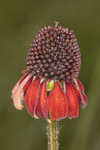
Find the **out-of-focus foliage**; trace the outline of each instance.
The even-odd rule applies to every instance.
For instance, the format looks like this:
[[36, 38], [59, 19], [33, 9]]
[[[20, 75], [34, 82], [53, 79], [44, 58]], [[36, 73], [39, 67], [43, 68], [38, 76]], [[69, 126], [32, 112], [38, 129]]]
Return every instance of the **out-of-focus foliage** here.
[[64, 27], [68, 27], [74, 30], [78, 38], [81, 50], [82, 56], [82, 65], [80, 75], [79, 77], [84, 84], [86, 92], [88, 96], [88, 107], [83, 110], [81, 108], [79, 118], [74, 120], [64, 120], [62, 124], [60, 138], [60, 146], [61, 150], [100, 150], [100, 121], [99, 117], [100, 111], [100, 1], [98, 0], [28, 0], [5, 0], [0, 2], [0, 68], [0, 150], [47, 150], [47, 142], [45, 130], [45, 125], [46, 125], [44, 120], [34, 120], [27, 114], [26, 110], [22, 111], [18, 111], [14, 109], [12, 102], [10, 97], [12, 88], [21, 75], [21, 70], [25, 69], [25, 58], [28, 47], [32, 40], [35, 34], [39, 31], [42, 26], [50, 24], [50, 25], [54, 24], [54, 21], [59, 21]]

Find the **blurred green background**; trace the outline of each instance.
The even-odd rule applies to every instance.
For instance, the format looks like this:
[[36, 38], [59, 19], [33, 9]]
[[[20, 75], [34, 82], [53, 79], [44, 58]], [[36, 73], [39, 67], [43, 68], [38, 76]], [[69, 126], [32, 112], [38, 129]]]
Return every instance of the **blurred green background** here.
[[47, 150], [46, 125], [44, 120], [34, 120], [27, 114], [26, 110], [20, 111], [15, 110], [13, 106], [12, 101], [10, 97], [12, 88], [21, 75], [21, 70], [25, 69], [25, 59], [27, 50], [36, 33], [39, 31], [42, 26], [47, 25], [53, 25], [55, 21], [59, 21], [63, 27], [68, 27], [74, 30], [78, 39], [80, 45], [82, 56], [82, 63], [81, 70], [79, 78], [83, 82], [88, 98], [88, 106], [85, 110], [80, 109], [80, 115], [78, 119], [70, 120], [65, 119], [61, 124], [62, 124], [60, 131], [60, 150], [100, 150], [100, 90], [100, 0], [15, 0], [2, 0], [0, 3], [0, 150]]

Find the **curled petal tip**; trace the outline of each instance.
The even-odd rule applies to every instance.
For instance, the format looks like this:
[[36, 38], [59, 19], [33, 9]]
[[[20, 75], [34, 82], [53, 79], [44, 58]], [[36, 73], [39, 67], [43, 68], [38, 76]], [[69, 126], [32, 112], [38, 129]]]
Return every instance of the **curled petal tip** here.
[[13, 101], [15, 108], [19, 110], [22, 110], [24, 107], [23, 103], [24, 99], [24, 92], [22, 88], [20, 87], [19, 86], [17, 90], [14, 94], [13, 93], [11, 97]]
[[50, 124], [52, 121], [49, 119], [47, 119], [47, 122]]
[[87, 107], [88, 103], [89, 102], [82, 103], [82, 106], [81, 106], [83, 109]]
[[69, 116], [67, 117], [71, 120], [79, 117], [79, 115], [75, 116]]
[[33, 117], [36, 119], [40, 119], [39, 118], [35, 113]]
[[25, 107], [24, 106], [20, 104], [16, 105], [14, 105], [16, 109], [21, 110]]

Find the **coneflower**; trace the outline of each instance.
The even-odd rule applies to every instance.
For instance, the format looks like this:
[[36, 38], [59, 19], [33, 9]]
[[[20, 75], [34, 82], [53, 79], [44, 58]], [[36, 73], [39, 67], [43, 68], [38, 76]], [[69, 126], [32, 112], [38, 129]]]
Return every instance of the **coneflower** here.
[[[84, 108], [87, 104], [87, 100], [82, 83], [78, 80], [78, 76], [79, 74], [81, 61], [80, 50], [77, 40], [74, 33], [70, 30], [67, 28], [63, 28], [56, 22], [55, 26], [46, 26], [42, 28], [40, 32], [36, 35], [28, 51], [27, 58], [27, 67], [22, 76], [20, 80], [17, 82], [12, 91], [12, 97], [14, 104], [15, 108], [20, 110], [24, 108], [24, 103], [29, 113], [32, 117], [37, 118], [44, 118], [49, 122], [50, 128], [55, 130], [52, 130], [53, 133], [57, 131], [55, 126], [59, 120], [66, 118], [70, 119], [75, 118], [79, 116], [79, 105], [83, 106]], [[53, 141], [49, 141], [49, 149], [52, 150], [57, 150], [58, 146]], [[51, 143], [53, 143], [52, 147], [51, 149]]]

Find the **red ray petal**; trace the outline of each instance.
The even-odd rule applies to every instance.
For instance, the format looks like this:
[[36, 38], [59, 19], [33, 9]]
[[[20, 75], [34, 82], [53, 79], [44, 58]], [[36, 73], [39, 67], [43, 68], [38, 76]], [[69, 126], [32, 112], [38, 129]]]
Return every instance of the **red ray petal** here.
[[87, 105], [87, 97], [84, 92], [83, 94], [82, 92], [83, 100], [81, 102], [82, 107], [85, 108]]
[[68, 107], [66, 106], [68, 106], [66, 102], [65, 96], [63, 92], [57, 82], [57, 80], [54, 85], [54, 87], [50, 93], [50, 95], [48, 97], [48, 104], [50, 117], [52, 120], [56, 120], [54, 119], [58, 120], [62, 119], [67, 116], [68, 111]]
[[78, 92], [79, 102], [82, 106], [83, 108], [87, 106], [87, 98], [84, 92], [84, 88], [81, 82], [77, 79], [75, 79], [75, 85], [78, 91], [77, 94]]
[[29, 113], [33, 116], [35, 112], [36, 107], [39, 99], [40, 85], [40, 80], [38, 79], [34, 79], [36, 80], [33, 80], [28, 89], [25, 96], [25, 100], [26, 106], [28, 110]]
[[79, 109], [78, 98], [75, 91], [72, 83], [66, 83], [66, 95], [68, 99], [68, 100], [69, 107], [68, 118], [72, 119], [73, 118], [78, 117], [79, 113]]
[[36, 107], [35, 112], [36, 114], [35, 115], [39, 116], [41, 119], [43, 116], [41, 109], [40, 102], [39, 100], [38, 103]]
[[40, 105], [41, 111], [43, 115], [47, 120], [48, 118], [48, 111], [47, 98], [46, 84], [46, 81], [44, 81], [41, 85], [40, 99]]
[[20, 85], [24, 79], [31, 73], [29, 72], [27, 72], [20, 78], [19, 83]]
[[79, 87], [82, 92], [84, 91], [84, 88], [81, 82], [77, 79], [76, 80], [77, 82]]
[[23, 106], [24, 96], [24, 90], [23, 89], [26, 84], [28, 81], [28, 79], [29, 81], [31, 77], [32, 79], [32, 74], [31, 73], [26, 76], [27, 75], [25, 75], [21, 77], [21, 78], [17, 83], [12, 90], [12, 94], [11, 97], [13, 101], [15, 108], [20, 110], [25, 107]]
[[28, 91], [28, 88], [30, 85], [32, 81], [32, 77], [33, 78], [32, 76], [26, 83], [24, 87], [24, 94], [25, 96], [27, 89]]
[[18, 80], [16, 84], [13, 88], [12, 90], [12, 94], [14, 94], [18, 88], [19, 86], [22, 82], [29, 74], [29, 72], [26, 73]]

